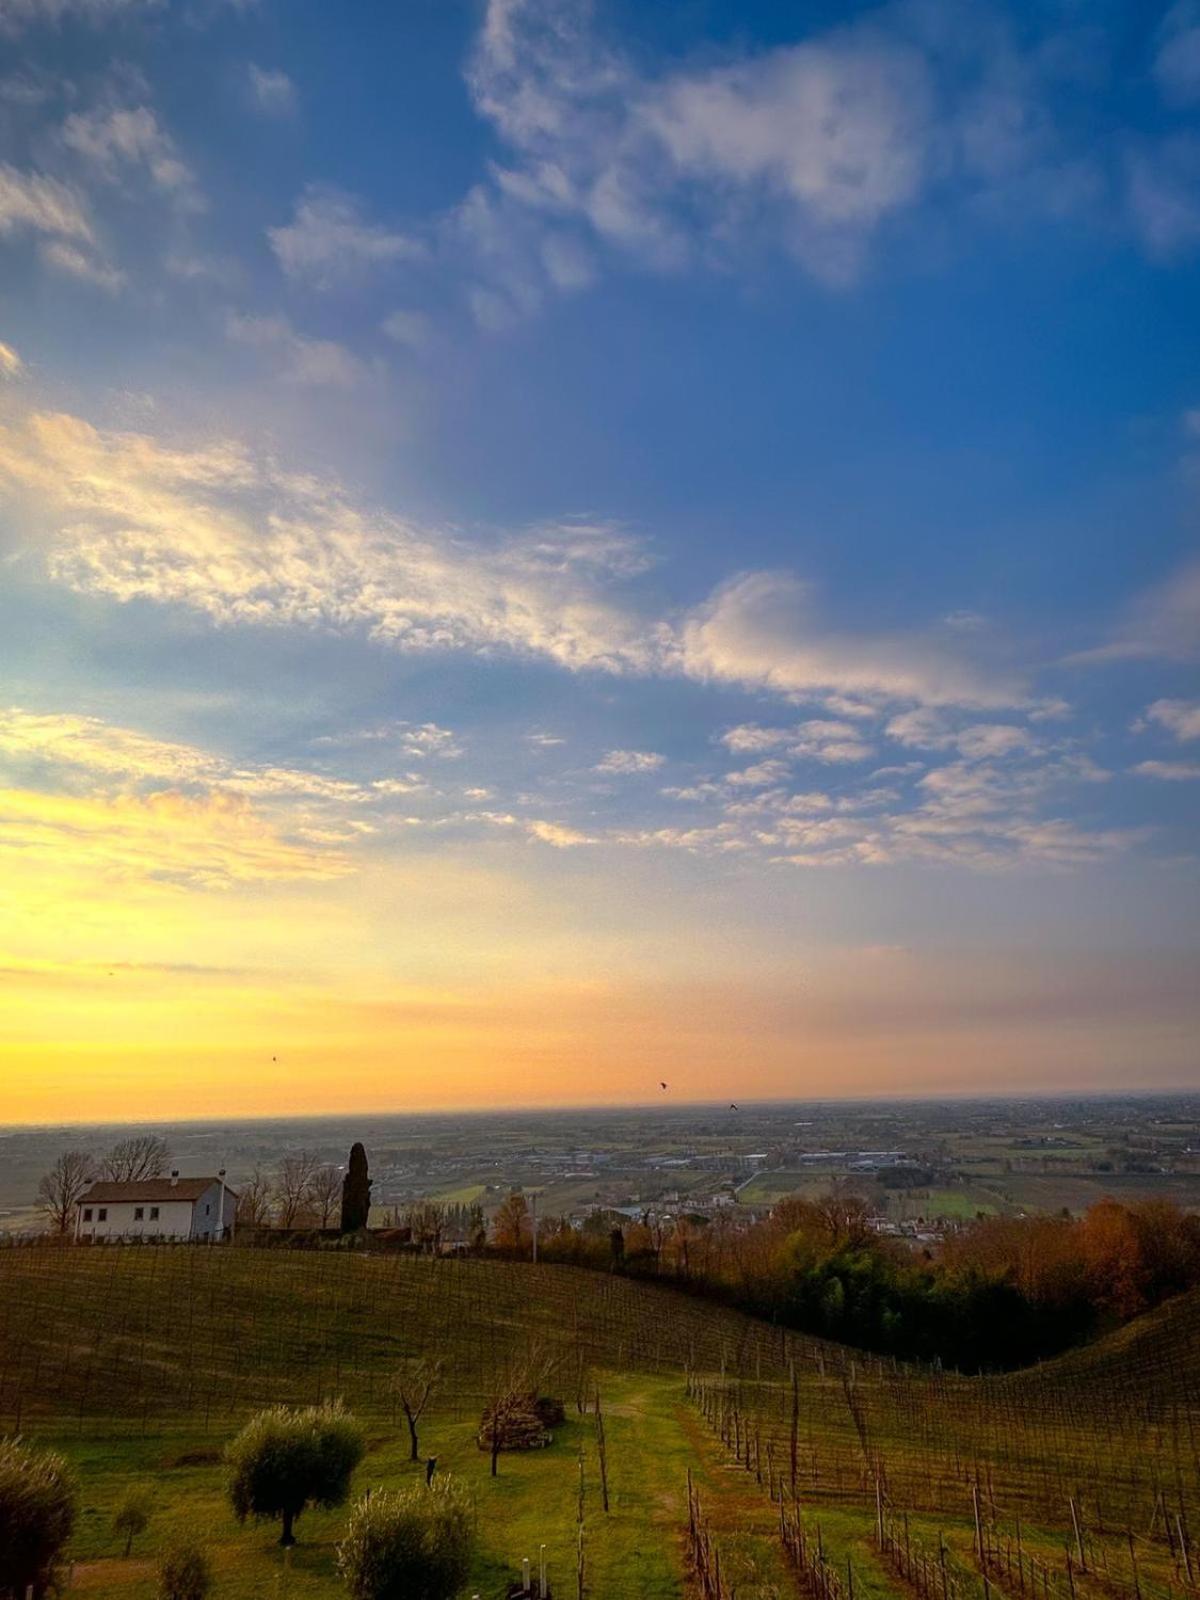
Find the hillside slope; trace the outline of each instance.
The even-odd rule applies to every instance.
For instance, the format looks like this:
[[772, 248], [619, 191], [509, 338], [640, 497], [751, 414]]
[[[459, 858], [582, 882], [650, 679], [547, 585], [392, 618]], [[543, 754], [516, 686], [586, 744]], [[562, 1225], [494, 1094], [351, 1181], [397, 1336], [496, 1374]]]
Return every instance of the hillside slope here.
[[[147, 1574], [117, 1573], [99, 1526], [120, 1486], [157, 1462], [196, 1463], [163, 1479], [169, 1491], [208, 1507], [230, 1570], [229, 1596], [259, 1594], [273, 1545], [261, 1536], [244, 1575], [237, 1552], [250, 1549], [222, 1506], [218, 1448], [257, 1406], [343, 1398], [373, 1437], [367, 1485], [409, 1472], [394, 1382], [412, 1360], [436, 1356], [445, 1372], [425, 1426], [436, 1453], [475, 1483], [481, 1502], [507, 1508], [488, 1527], [495, 1561], [510, 1539], [554, 1527], [558, 1562], [569, 1559], [576, 1476], [557, 1446], [491, 1480], [473, 1441], [483, 1404], [524, 1370], [567, 1401], [569, 1420], [560, 1441], [585, 1454], [594, 1493], [596, 1435], [583, 1411], [601, 1388], [623, 1450], [624, 1520], [599, 1519], [596, 1561], [607, 1564], [606, 1600], [684, 1591], [685, 1478], [692, 1467], [728, 1563], [742, 1562], [739, 1593], [804, 1592], [773, 1540], [782, 1506], [808, 1519], [822, 1561], [852, 1566], [857, 1595], [989, 1600], [992, 1592], [1053, 1600], [1181, 1600], [1194, 1593], [1189, 1521], [1200, 1498], [1200, 1296], [1186, 1296], [1091, 1347], [1022, 1373], [977, 1379], [907, 1367], [786, 1331], [652, 1284], [565, 1267], [390, 1255], [148, 1247], [104, 1250], [21, 1249], [0, 1252], [0, 1428], [56, 1441], [80, 1463], [94, 1508], [84, 1549], [101, 1555], [82, 1585], [98, 1596], [151, 1594]], [[325, 1542], [298, 1594], [336, 1595], [332, 1549], [339, 1522], [333, 1513], [317, 1525]], [[850, 1600], [835, 1585], [825, 1600]]]

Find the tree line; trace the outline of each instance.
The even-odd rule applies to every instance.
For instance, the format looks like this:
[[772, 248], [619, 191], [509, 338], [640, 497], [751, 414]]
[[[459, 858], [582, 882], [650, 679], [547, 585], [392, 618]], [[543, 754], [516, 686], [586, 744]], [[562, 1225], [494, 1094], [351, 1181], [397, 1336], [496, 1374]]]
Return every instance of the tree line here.
[[[875, 1231], [867, 1201], [841, 1190], [818, 1198], [786, 1197], [763, 1220], [747, 1222], [729, 1214], [631, 1221], [616, 1212], [598, 1213], [578, 1228], [561, 1218], [543, 1218], [538, 1225], [538, 1258], [659, 1279], [802, 1331], [901, 1358], [935, 1362], [969, 1372], [1018, 1368], [1095, 1337], [1175, 1295], [1200, 1285], [1200, 1219], [1167, 1200], [1099, 1201], [1082, 1216], [977, 1217], [936, 1246], [922, 1249]], [[490, 1248], [506, 1255], [532, 1255], [532, 1218], [524, 1195], [513, 1194], [494, 1215]]]

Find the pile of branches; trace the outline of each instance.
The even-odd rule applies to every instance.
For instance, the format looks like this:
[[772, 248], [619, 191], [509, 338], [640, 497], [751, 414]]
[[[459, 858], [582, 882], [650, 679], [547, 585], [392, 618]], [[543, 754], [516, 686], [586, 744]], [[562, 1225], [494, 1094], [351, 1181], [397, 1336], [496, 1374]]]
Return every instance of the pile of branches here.
[[495, 1399], [484, 1412], [477, 1440], [478, 1448], [487, 1451], [495, 1449], [506, 1451], [543, 1448], [554, 1441], [549, 1425], [560, 1423], [564, 1418], [564, 1409], [560, 1401], [538, 1396], [534, 1391], [509, 1390]]

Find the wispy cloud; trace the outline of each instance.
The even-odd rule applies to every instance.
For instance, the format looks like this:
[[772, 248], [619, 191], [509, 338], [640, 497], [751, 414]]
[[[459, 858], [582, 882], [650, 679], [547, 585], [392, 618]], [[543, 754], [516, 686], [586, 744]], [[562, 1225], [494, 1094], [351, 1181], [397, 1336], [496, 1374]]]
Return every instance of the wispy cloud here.
[[812, 592], [798, 579], [788, 573], [753, 573], [731, 580], [682, 622], [678, 645], [681, 663], [687, 674], [703, 679], [760, 686], [805, 699], [828, 691], [937, 704], [1000, 706], [1021, 703], [1027, 692], [1017, 676], [1000, 669], [981, 672], [954, 644], [915, 634], [877, 637], [832, 633], [816, 618]]
[[111, 294], [117, 293], [126, 283], [126, 274], [119, 268], [65, 240], [50, 240], [39, 246], [39, 256], [46, 265], [59, 272]]
[[284, 316], [257, 316], [231, 313], [226, 320], [227, 335], [235, 342], [267, 352], [275, 361], [280, 376], [291, 382], [307, 387], [356, 388], [370, 377], [367, 366], [342, 344], [332, 340], [314, 338], [298, 333]]
[[402, 649], [503, 649], [543, 656], [571, 669], [645, 670], [657, 659], [654, 641], [638, 618], [605, 599], [605, 586], [637, 568], [641, 558], [620, 532], [598, 524], [576, 523], [537, 528], [500, 542], [475, 541], [356, 506], [336, 483], [285, 471], [278, 463], [227, 440], [197, 448], [177, 447], [145, 435], [103, 432], [72, 416], [39, 413], [14, 429], [0, 429], [0, 478], [28, 498], [31, 511], [59, 530], [48, 564], [52, 576], [82, 591], [186, 606], [221, 623], [331, 627], [358, 631]]
[[100, 177], [112, 183], [131, 173], [144, 173], [152, 186], [183, 210], [200, 210], [205, 205], [194, 176], [179, 155], [174, 142], [150, 107], [143, 105], [132, 107], [113, 107], [69, 115], [60, 133], [65, 146], [86, 162]]
[[150, 12], [160, 9], [166, 0], [0, 0], [0, 32], [38, 23], [58, 25], [72, 16], [97, 24], [142, 12]]
[[1147, 723], [1157, 724], [1174, 734], [1178, 741], [1187, 741], [1200, 738], [1200, 703], [1174, 699], [1160, 699], [1148, 706], [1139, 728]]
[[655, 752], [623, 749], [617, 749], [608, 751], [595, 766], [596, 771], [605, 774], [618, 774], [625, 775], [649, 773], [655, 771], [665, 763], [665, 756]]
[[827, 285], [845, 285], [860, 276], [876, 237], [900, 217], [935, 201], [963, 216], [1062, 214], [1094, 205], [1105, 186], [1086, 149], [1073, 146], [1050, 113], [1056, 62], [1072, 54], [1050, 35], [1024, 50], [999, 13], [983, 7], [886, 6], [798, 41], [652, 71], [598, 31], [588, 0], [490, 0], [467, 76], [477, 109], [495, 126], [509, 153], [455, 214], [461, 238], [475, 254], [478, 281], [470, 293], [476, 318], [498, 328], [538, 307], [545, 294], [579, 288], [595, 278], [597, 250], [664, 272], [702, 264], [725, 266], [770, 249], [782, 251]]
[[35, 172], [23, 172], [8, 164], [0, 164], [0, 236], [20, 232], [28, 232], [87, 243], [93, 240], [93, 228], [83, 200], [76, 191], [54, 178]]
[[23, 864], [40, 860], [51, 865], [56, 875], [72, 869], [132, 883], [154, 880], [222, 890], [241, 884], [294, 880], [329, 880], [345, 875], [348, 865], [335, 853], [288, 840], [237, 796], [216, 794], [194, 798], [167, 791], [148, 796], [82, 796], [0, 789], [0, 853]]
[[1138, 597], [1107, 643], [1074, 655], [1070, 660], [1082, 664], [1095, 664], [1132, 659], [1159, 660], [1191, 660], [1200, 652], [1200, 561], [1191, 561]]
[[265, 115], [275, 117], [285, 117], [294, 115], [298, 107], [298, 97], [295, 84], [285, 71], [278, 69], [267, 69], [250, 62], [247, 69], [247, 81], [252, 104]]
[[317, 289], [327, 289], [360, 275], [402, 262], [420, 260], [426, 253], [426, 246], [416, 237], [376, 224], [366, 216], [361, 200], [331, 186], [311, 185], [297, 203], [292, 222], [267, 229], [271, 247], [284, 273]]
[[1157, 760], [1147, 760], [1135, 765], [1131, 770], [1137, 775], [1171, 782], [1200, 780], [1200, 764], [1192, 762]]
[[[402, 650], [510, 651], [551, 660], [568, 669], [680, 675], [711, 684], [766, 689], [791, 700], [847, 704], [855, 718], [810, 719], [781, 733], [792, 753], [828, 763], [866, 761], [873, 752], [862, 726], [871, 706], [1022, 707], [1032, 714], [1041, 706], [1019, 676], [995, 661], [974, 659], [964, 638], [932, 631], [885, 635], [837, 633], [822, 623], [810, 589], [789, 573], [740, 575], [683, 616], [653, 620], [640, 613], [627, 586], [648, 566], [645, 547], [619, 529], [594, 521], [570, 521], [485, 539], [422, 524], [358, 503], [334, 480], [291, 471], [272, 456], [228, 439], [181, 445], [148, 434], [103, 431], [74, 416], [38, 412], [0, 431], [0, 477], [23, 502], [29, 522], [50, 532], [49, 575], [83, 592], [185, 606], [220, 623], [352, 630]], [[287, 324], [236, 326], [295, 359], [318, 363], [312, 378], [341, 373], [334, 353], [297, 347]], [[1029, 740], [996, 724], [955, 731], [954, 741], [980, 755]]]

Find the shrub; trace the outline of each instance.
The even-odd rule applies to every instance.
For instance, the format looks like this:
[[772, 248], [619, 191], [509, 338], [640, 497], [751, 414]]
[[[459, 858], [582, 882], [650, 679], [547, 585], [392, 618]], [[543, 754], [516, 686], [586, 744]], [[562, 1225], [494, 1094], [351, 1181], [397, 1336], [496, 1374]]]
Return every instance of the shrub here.
[[73, 1529], [76, 1516], [76, 1492], [74, 1478], [62, 1457], [27, 1447], [18, 1438], [0, 1442], [0, 1592], [24, 1596], [30, 1586], [38, 1597], [56, 1582], [61, 1552]]
[[200, 1547], [186, 1542], [170, 1547], [160, 1558], [158, 1592], [159, 1600], [205, 1600], [212, 1586], [211, 1568], [207, 1555]]
[[302, 1409], [274, 1408], [257, 1414], [227, 1448], [230, 1499], [238, 1519], [282, 1519], [281, 1545], [294, 1545], [293, 1522], [308, 1504], [329, 1508], [344, 1503], [348, 1495], [351, 1477], [363, 1454], [364, 1442], [358, 1424], [337, 1405]]
[[125, 1538], [124, 1556], [128, 1557], [135, 1537], [145, 1531], [150, 1518], [150, 1500], [145, 1490], [135, 1487], [128, 1490], [118, 1505], [113, 1517], [113, 1530]]
[[475, 1546], [475, 1518], [469, 1499], [454, 1479], [447, 1476], [428, 1488], [418, 1484], [396, 1491], [380, 1491], [359, 1501], [351, 1516], [346, 1536], [339, 1548], [339, 1567], [353, 1600], [450, 1600], [466, 1583]]

